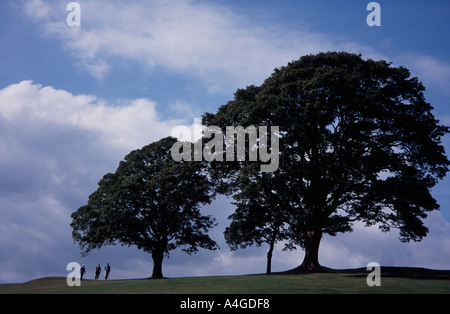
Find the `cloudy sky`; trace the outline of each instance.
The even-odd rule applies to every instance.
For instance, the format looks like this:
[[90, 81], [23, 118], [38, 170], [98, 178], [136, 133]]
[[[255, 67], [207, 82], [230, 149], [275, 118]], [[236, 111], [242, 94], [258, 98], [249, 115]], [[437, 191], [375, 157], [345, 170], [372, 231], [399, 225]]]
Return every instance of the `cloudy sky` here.
[[[383, 59], [408, 67], [427, 87], [426, 96], [442, 123], [450, 125], [450, 3], [446, 0], [417, 1], [411, 0], [378, 1], [381, 7], [381, 27], [369, 27], [366, 22], [368, 1], [356, 0], [329, 1], [247, 0], [194, 0], [80, 1], [81, 26], [69, 27], [66, 21], [68, 0], [8, 0], [0, 2], [0, 283], [21, 282], [44, 276], [67, 276], [66, 265], [71, 261], [87, 264], [90, 279], [96, 264], [109, 262], [112, 267], [111, 279], [149, 277], [152, 268], [151, 257], [132, 247], [108, 247], [92, 252], [87, 258], [81, 258], [79, 248], [71, 239], [70, 214], [85, 203], [103, 175], [116, 169], [119, 162], [130, 151], [169, 135], [176, 125], [192, 125], [194, 118], [207, 111], [212, 112], [232, 98], [235, 90], [252, 84], [259, 85], [277, 68], [306, 54], [328, 51], [345, 51], [362, 53], [364, 58]], [[433, 194], [441, 205], [441, 211], [430, 214], [425, 224], [430, 228], [429, 236], [420, 243], [401, 244], [395, 232], [385, 234], [376, 229], [356, 225], [354, 233], [323, 238], [319, 259], [323, 265], [336, 268], [363, 267], [373, 261], [386, 265], [415, 266], [450, 269], [450, 179], [445, 179], [434, 188]], [[219, 225], [210, 232], [222, 249], [214, 252], [203, 251], [191, 256], [175, 251], [163, 265], [164, 276], [227, 275], [265, 272], [266, 247], [230, 252], [223, 240], [223, 231], [227, 224], [227, 217], [233, 210], [228, 199], [220, 197], [203, 211], [218, 218]], [[284, 270], [298, 266], [303, 256], [303, 251], [283, 252], [279, 246], [274, 255], [273, 270]], [[450, 138], [446, 137], [443, 143], [450, 152]]]

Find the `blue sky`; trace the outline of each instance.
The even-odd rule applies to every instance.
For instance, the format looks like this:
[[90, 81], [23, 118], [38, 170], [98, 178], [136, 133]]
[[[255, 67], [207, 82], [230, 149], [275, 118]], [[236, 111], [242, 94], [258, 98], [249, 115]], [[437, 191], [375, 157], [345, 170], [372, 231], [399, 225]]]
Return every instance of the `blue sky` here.
[[[110, 262], [113, 269], [111, 278], [147, 277], [152, 267], [150, 257], [134, 248], [107, 247], [81, 259], [79, 249], [71, 240], [70, 214], [85, 203], [103, 174], [115, 170], [120, 160], [130, 151], [169, 135], [176, 124], [192, 125], [194, 118], [207, 111], [212, 112], [233, 98], [235, 90], [252, 84], [259, 85], [277, 68], [306, 54], [324, 51], [348, 51], [362, 54], [364, 58], [383, 59], [408, 67], [427, 87], [426, 97], [435, 108], [435, 114], [442, 123], [450, 125], [450, 2], [443, 0], [421, 1], [378, 1], [381, 7], [381, 27], [369, 27], [366, 23], [368, 1], [356, 0], [330, 1], [207, 0], [131, 1], [78, 1], [81, 9], [81, 27], [66, 26], [68, 0], [0, 1], [0, 283], [27, 281], [42, 276], [67, 275], [66, 265], [75, 260], [88, 266], [88, 278], [96, 264]], [[401, 244], [395, 232], [384, 234], [376, 229], [356, 225], [354, 233], [324, 238], [320, 254], [322, 264], [335, 268], [362, 267], [373, 261], [382, 264], [450, 268], [450, 178], [439, 183], [432, 192], [441, 205], [441, 211], [430, 215], [425, 224], [430, 228], [430, 235], [420, 243]], [[221, 250], [189, 256], [176, 251], [162, 265], [165, 276], [257, 273], [265, 270], [265, 247], [230, 253], [221, 235], [227, 224], [226, 217], [234, 210], [227, 199], [221, 197], [204, 210], [218, 218], [219, 224], [210, 234], [221, 245]], [[281, 270], [296, 267], [302, 258], [303, 251], [283, 252], [279, 246], [274, 256], [273, 269]], [[448, 135], [443, 144], [450, 151]]]

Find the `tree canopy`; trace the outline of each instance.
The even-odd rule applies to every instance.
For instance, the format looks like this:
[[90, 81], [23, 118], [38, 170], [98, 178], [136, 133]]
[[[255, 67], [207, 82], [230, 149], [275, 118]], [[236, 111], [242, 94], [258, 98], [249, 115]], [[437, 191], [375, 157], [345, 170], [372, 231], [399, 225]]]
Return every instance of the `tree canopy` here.
[[154, 265], [152, 278], [162, 278], [162, 262], [165, 254], [179, 247], [187, 253], [197, 252], [199, 247], [214, 250], [218, 246], [206, 233], [214, 224], [214, 217], [200, 215], [200, 205], [210, 203], [214, 196], [211, 185], [201, 163], [193, 162], [174, 162], [169, 152], [176, 139], [166, 138], [129, 153], [119, 165], [115, 173], [107, 173], [99, 183], [99, 187], [89, 198], [88, 204], [80, 208], [72, 214], [73, 239], [83, 248], [86, 255], [91, 249], [118, 243], [139, 248], [152, 255]]
[[[318, 271], [323, 269], [319, 262], [319, 246], [324, 233], [332, 236], [351, 231], [355, 221], [361, 221], [367, 226], [376, 225], [385, 232], [397, 227], [401, 241], [419, 241], [429, 233], [423, 222], [429, 212], [440, 208], [430, 191], [447, 173], [450, 162], [441, 143], [442, 137], [450, 131], [435, 118], [432, 105], [425, 100], [423, 84], [404, 67], [395, 67], [385, 61], [364, 60], [360, 55], [343, 52], [329, 52], [305, 56], [278, 69], [260, 85], [237, 90], [232, 101], [220, 107], [216, 113], [205, 113], [203, 119], [216, 136], [206, 145], [178, 142], [173, 138], [165, 138], [128, 154], [115, 172], [105, 175], [86, 205], [72, 214], [73, 237], [87, 254], [90, 250], [110, 244], [133, 245], [151, 254], [154, 262], [153, 277], [162, 278], [162, 262], [165, 254], [178, 247], [191, 254], [200, 248], [216, 249], [217, 245], [206, 233], [214, 224], [214, 218], [200, 214], [200, 207], [211, 202], [216, 192], [232, 195], [237, 210], [230, 216], [231, 222], [225, 233], [226, 240], [232, 249], [269, 243], [267, 270], [269, 274], [274, 243], [284, 241], [288, 250], [299, 246], [305, 250], [304, 259], [293, 272]], [[260, 134], [271, 129], [271, 142]], [[236, 146], [229, 152], [223, 148], [246, 143], [245, 149]], [[235, 132], [223, 134], [222, 130], [239, 130], [237, 138]], [[183, 150], [190, 145], [191, 159]], [[204, 161], [198, 149], [208, 152]], [[244, 130], [253, 130], [247, 138]], [[258, 140], [256, 130], [260, 132]]]
[[[429, 232], [422, 222], [427, 212], [438, 209], [439, 205], [431, 194], [431, 188], [447, 173], [449, 164], [440, 138], [450, 130], [439, 123], [432, 113], [433, 107], [424, 99], [424, 86], [403, 67], [394, 67], [386, 61], [365, 60], [359, 55], [342, 52], [332, 52], [305, 56], [277, 70], [259, 87], [252, 86], [236, 91], [234, 100], [221, 107], [216, 114], [207, 113], [203, 116], [208, 125], [241, 125], [245, 127], [251, 125], [280, 126], [279, 170], [269, 175], [270, 180], [261, 181], [261, 175], [251, 162], [234, 163], [232, 167], [223, 163], [214, 163], [216, 176], [222, 178], [227, 192], [233, 194], [237, 205], [237, 211], [232, 217], [231, 229], [249, 219], [240, 214], [243, 208], [256, 208], [265, 213], [271, 212], [283, 218], [290, 231], [289, 240], [292, 245], [299, 245], [305, 249], [305, 258], [296, 271], [314, 271], [322, 269], [317, 258], [322, 235], [352, 231], [353, 221], [362, 221], [368, 226], [377, 224], [382, 231], [389, 231], [392, 227], [399, 228], [401, 241], [420, 240]], [[245, 244], [255, 240], [251, 232], [246, 239], [234, 237], [235, 243]], [[264, 218], [253, 215], [254, 228], [260, 228]], [[253, 188], [264, 194], [249, 194]], [[280, 202], [272, 203], [278, 197]]]

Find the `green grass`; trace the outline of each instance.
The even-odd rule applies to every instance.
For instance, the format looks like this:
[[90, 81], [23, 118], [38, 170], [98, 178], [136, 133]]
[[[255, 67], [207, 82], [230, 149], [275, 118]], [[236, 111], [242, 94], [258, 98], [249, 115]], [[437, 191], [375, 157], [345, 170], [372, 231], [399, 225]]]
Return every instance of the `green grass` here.
[[162, 279], [158, 280], [140, 279], [100, 281], [84, 280], [81, 287], [67, 287], [66, 278], [60, 277], [53, 277], [43, 278], [19, 284], [0, 284], [0, 293], [15, 294], [49, 294], [53, 293], [64, 294], [80, 293], [85, 294], [113, 293], [120, 294], [214, 294], [293, 294], [316, 293], [399, 293], [405, 294], [416, 293], [450, 293], [450, 271], [441, 271], [416, 268], [406, 268], [384, 267], [381, 271], [381, 287], [368, 287], [365, 280], [369, 272], [364, 269], [343, 270], [324, 273], [289, 275], [284, 274], [236, 276], [196, 277]]

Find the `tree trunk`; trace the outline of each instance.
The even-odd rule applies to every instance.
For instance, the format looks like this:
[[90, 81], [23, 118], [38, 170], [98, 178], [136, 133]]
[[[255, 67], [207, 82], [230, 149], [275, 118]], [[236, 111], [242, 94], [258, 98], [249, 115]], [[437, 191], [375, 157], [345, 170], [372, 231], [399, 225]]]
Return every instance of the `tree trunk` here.
[[320, 243], [323, 233], [321, 227], [313, 227], [311, 231], [307, 231], [305, 242], [305, 255], [302, 264], [296, 268], [288, 272], [293, 273], [301, 273], [318, 272], [323, 271], [326, 269], [320, 265], [318, 259], [319, 247]]
[[162, 264], [164, 256], [164, 251], [154, 251], [153, 253], [152, 251], [153, 267], [153, 272], [151, 278], [154, 279], [159, 279], [163, 278], [162, 269]]
[[267, 264], [266, 273], [267, 275], [271, 274], [271, 263], [274, 246], [275, 242], [276, 234], [274, 231], [274, 233], [271, 240], [269, 244], [270, 245], [269, 250], [267, 254]]

